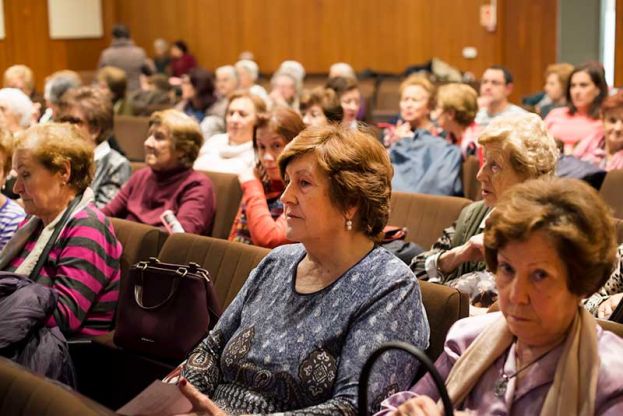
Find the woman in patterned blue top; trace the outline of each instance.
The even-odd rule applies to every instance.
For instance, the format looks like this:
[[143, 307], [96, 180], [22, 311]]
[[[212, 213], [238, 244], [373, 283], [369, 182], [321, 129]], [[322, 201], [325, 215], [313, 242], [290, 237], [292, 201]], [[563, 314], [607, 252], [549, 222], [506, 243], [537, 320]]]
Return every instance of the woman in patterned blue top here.
[[[358, 378], [363, 364], [372, 351], [387, 340], [403, 340], [424, 349], [428, 346], [429, 330], [417, 280], [407, 266], [376, 243], [388, 219], [392, 170], [387, 154], [375, 138], [362, 132], [330, 126], [306, 129], [287, 146], [279, 160], [280, 169], [287, 185], [282, 197], [287, 221], [287, 239], [301, 243], [279, 247], [272, 251], [251, 274], [243, 288], [206, 339], [193, 351], [183, 366], [179, 389], [193, 402], [195, 412], [216, 415], [232, 414], [273, 413], [292, 415], [356, 415]], [[387, 395], [409, 385], [417, 369], [417, 363], [406, 355], [397, 352], [383, 356], [370, 378], [369, 409], [376, 409]]]

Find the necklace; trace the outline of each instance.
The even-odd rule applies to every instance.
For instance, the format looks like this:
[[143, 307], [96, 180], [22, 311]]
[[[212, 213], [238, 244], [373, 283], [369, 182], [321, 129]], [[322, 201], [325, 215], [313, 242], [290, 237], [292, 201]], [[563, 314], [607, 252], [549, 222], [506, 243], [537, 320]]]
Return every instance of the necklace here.
[[522, 367], [518, 370], [511, 374], [506, 374], [503, 369], [501, 375], [497, 380], [494, 385], [494, 393], [496, 397], [501, 398], [505, 396], [508, 386], [510, 380], [515, 377], [523, 371], [528, 368], [547, 355], [557, 347], [555, 347], [547, 351], [539, 356], [534, 360], [528, 364]]

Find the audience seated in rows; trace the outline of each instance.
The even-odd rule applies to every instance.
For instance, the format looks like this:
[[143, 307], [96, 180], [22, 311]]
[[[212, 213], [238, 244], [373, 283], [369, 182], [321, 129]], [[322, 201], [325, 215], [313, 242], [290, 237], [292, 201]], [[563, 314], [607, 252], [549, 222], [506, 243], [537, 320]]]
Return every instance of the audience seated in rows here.
[[[435, 365], [445, 383], [454, 409], [467, 411], [454, 414], [476, 414], [567, 415], [614, 415], [623, 412], [623, 385], [620, 377], [623, 367], [620, 352], [623, 347], [623, 341], [613, 333], [603, 330], [589, 313], [579, 305], [580, 300], [596, 291], [607, 280], [616, 252], [615, 231], [607, 207], [594, 190], [580, 181], [568, 179], [541, 179], [518, 185], [503, 195], [487, 222], [484, 237], [484, 255], [489, 269], [495, 276], [501, 311], [458, 321], [449, 331], [443, 353]], [[383, 403], [383, 410], [377, 416], [392, 414], [395, 409], [401, 414], [442, 415], [436, 403], [439, 395], [430, 373], [409, 390], [392, 396]]]
[[317, 87], [310, 90], [304, 90], [301, 97], [300, 108], [300, 112], [303, 120], [306, 126], [324, 126], [331, 123], [338, 124], [342, 121], [343, 115], [343, 111], [340, 103], [334, 90], [322, 87]]
[[221, 172], [238, 174], [242, 171], [253, 166], [254, 158], [252, 143], [254, 126], [257, 120], [258, 115], [266, 111], [265, 102], [259, 97], [243, 90], [239, 90], [230, 95], [226, 115], [226, 124], [227, 132], [213, 136], [205, 141], [194, 164], [196, 170]]
[[600, 137], [588, 137], [577, 144], [575, 153], [581, 155], [582, 159], [590, 162], [607, 171], [615, 169], [623, 169], [623, 90], [606, 98], [601, 106], [601, 120], [603, 124], [603, 135]]
[[459, 146], [464, 157], [476, 154], [475, 139], [471, 137], [475, 129], [475, 124], [474, 120], [478, 110], [478, 106], [477, 102], [478, 96], [475, 90], [466, 84], [452, 83], [440, 86], [436, 95], [436, 120], [439, 126], [445, 133], [446, 140], [450, 143]]
[[24, 275], [41, 285], [53, 288], [58, 300], [52, 314], [42, 321], [49, 326], [58, 326], [64, 334], [98, 335], [110, 330], [119, 289], [121, 246], [117, 240], [111, 222], [93, 205], [93, 193], [87, 186], [92, 182], [93, 168], [93, 149], [79, 129], [68, 124], [48, 123], [32, 127], [18, 134], [13, 157], [13, 168], [18, 172], [14, 190], [22, 199], [28, 218], [7, 244], [0, 259], [0, 270]]
[[555, 141], [546, 129], [543, 121], [535, 114], [526, 113], [521, 115], [499, 117], [492, 121], [479, 138], [479, 144], [483, 147], [484, 162], [476, 176], [481, 185], [483, 200], [471, 204], [464, 208], [455, 223], [444, 231], [442, 235], [429, 251], [420, 254], [413, 259], [411, 267], [418, 278], [449, 285], [469, 294], [473, 305], [485, 307], [494, 302], [497, 296], [497, 290], [492, 276], [486, 271], [483, 256], [483, 232], [486, 220], [497, 203], [512, 185], [531, 179], [552, 175], [558, 158], [558, 151]]
[[[24, 210], [20, 205], [0, 192], [0, 250], [4, 247], [15, 232], [25, 216]], [[0, 188], [4, 187], [8, 176], [12, 167], [13, 141], [10, 133], [6, 130], [0, 128]]]
[[216, 102], [217, 98], [215, 94], [215, 89], [212, 77], [209, 71], [199, 68], [194, 68], [186, 74], [182, 75], [181, 80], [181, 85], [182, 95], [181, 100], [174, 108], [181, 111], [195, 119], [200, 124], [203, 120], [207, 113]]
[[151, 67], [152, 65], [147, 56], [143, 48], [136, 46], [132, 40], [128, 27], [122, 24], [115, 24], [112, 29], [112, 38], [111, 45], [101, 53], [97, 67], [99, 68], [110, 67], [114, 67], [124, 71], [127, 81], [127, 91], [132, 92], [139, 89], [139, 76], [143, 68], [147, 66]]
[[108, 140], [113, 135], [113, 112], [111, 103], [108, 95], [95, 87], [81, 87], [79, 88], [71, 89], [64, 94], [59, 105], [58, 120], [62, 122], [68, 122], [76, 125], [94, 148], [95, 172], [90, 186], [94, 194], [94, 202], [99, 209], [111, 201], [131, 176], [132, 170], [128, 159], [110, 147]]
[[105, 206], [102, 210], [106, 215], [138, 222], [162, 228], [164, 224], [161, 217], [165, 211], [171, 211], [176, 217], [185, 232], [200, 234], [210, 233], [215, 211], [215, 197], [212, 183], [208, 177], [192, 169], [193, 163], [197, 157], [203, 139], [198, 125], [193, 119], [177, 110], [170, 109], [154, 113], [150, 119], [149, 137], [145, 141], [145, 160], [147, 167], [135, 172], [130, 179], [121, 189], [114, 199]]
[[588, 155], [579, 152], [576, 146], [583, 140], [600, 140], [603, 136], [603, 126], [599, 116], [600, 107], [603, 101], [608, 96], [608, 91], [603, 68], [595, 64], [589, 64], [575, 68], [571, 74], [566, 92], [567, 106], [552, 110], [545, 119], [546, 126], [555, 139], [564, 143], [564, 154], [572, 154], [581, 159]]
[[255, 166], [240, 173], [239, 178], [243, 194], [241, 204], [230, 234], [229, 240], [271, 248], [287, 243], [286, 232], [286, 221], [283, 204], [280, 198], [285, 186], [280, 173], [277, 161], [285, 146], [304, 130], [305, 126], [300, 116], [293, 110], [283, 107], [278, 107], [268, 113], [260, 116], [254, 130], [253, 147], [258, 160]]
[[60, 102], [63, 95], [70, 89], [80, 87], [82, 84], [80, 77], [76, 72], [68, 70], [61, 70], [63, 71], [58, 71], [46, 78], [44, 89], [44, 94], [46, 109], [38, 121], [42, 123], [54, 120], [58, 115]]
[[[429, 329], [422, 303], [419, 285], [406, 265], [375, 243], [389, 216], [391, 167], [386, 152], [375, 138], [359, 131], [330, 126], [306, 129], [288, 145], [278, 161], [288, 183], [282, 198], [286, 211], [288, 239], [302, 243], [282, 246], [272, 251], [258, 266], [208, 336], [189, 356], [181, 367], [181, 379], [178, 385], [183, 394], [193, 398], [194, 412], [221, 411], [234, 414], [302, 411], [312, 414], [355, 414], [357, 407], [357, 382], [364, 360], [385, 340], [402, 340], [424, 349], [428, 346]], [[372, 376], [369, 408], [376, 407], [391, 389], [403, 389], [409, 385], [418, 368], [416, 360], [403, 354], [389, 353]], [[264, 384], [265, 376], [274, 382]]]

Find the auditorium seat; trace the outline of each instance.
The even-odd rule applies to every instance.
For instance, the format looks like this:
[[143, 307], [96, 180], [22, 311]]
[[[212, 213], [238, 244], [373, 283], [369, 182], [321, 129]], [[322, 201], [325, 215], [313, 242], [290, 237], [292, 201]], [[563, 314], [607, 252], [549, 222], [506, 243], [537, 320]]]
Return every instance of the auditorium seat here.
[[597, 319], [598, 324], [605, 330], [613, 332], [615, 334], [620, 337], [623, 337], [623, 324], [607, 320], [599, 319]]
[[189, 234], [173, 234], [165, 242], [158, 257], [162, 262], [185, 264], [189, 262], [196, 262], [209, 271], [223, 310], [229, 305], [243, 285], [251, 271], [270, 250], [265, 248], [227, 241], [220, 239]]
[[607, 173], [599, 191], [600, 194], [604, 200], [612, 209], [615, 217], [623, 219], [623, 170], [612, 170]]
[[77, 72], [81, 79], [82, 83], [82, 85], [88, 86], [93, 84], [95, 80], [97, 72], [96, 70], [80, 70], [82, 71], [77, 71]]
[[70, 415], [95, 416], [114, 415], [115, 413], [77, 393], [67, 387], [34, 374], [5, 358], [0, 357], [0, 415], [11, 416], [29, 416], [33, 415], [42, 416]]
[[479, 161], [476, 156], [469, 156], [462, 162], [462, 180], [464, 196], [473, 201], [477, 201], [482, 199], [480, 184], [476, 178], [478, 172], [480, 167]]
[[469, 316], [469, 296], [453, 288], [446, 286], [425, 281], [419, 281], [422, 294], [422, 300], [427, 316], [430, 328], [430, 342], [429, 347], [426, 351], [427, 354], [434, 362], [442, 352], [446, 336], [451, 326], [458, 320]]
[[144, 142], [147, 138], [149, 124], [149, 117], [139, 117], [118, 115], [114, 117], [114, 134], [115, 138], [127, 156], [130, 161], [144, 161]]
[[303, 89], [311, 89], [319, 87], [324, 87], [328, 78], [328, 73], [316, 73], [312, 74], [307, 74], [303, 82]]
[[216, 211], [212, 231], [210, 235], [217, 238], [227, 239], [231, 230], [232, 225], [238, 211], [242, 196], [242, 192], [237, 175], [218, 172], [206, 172], [201, 172], [210, 178], [214, 186], [214, 190], [216, 195]]
[[373, 122], [379, 122], [388, 121], [395, 116], [399, 114], [400, 90], [400, 85], [402, 81], [402, 77], [385, 77], [380, 79], [376, 90], [374, 106], [373, 113], [372, 111]]
[[157, 257], [162, 246], [168, 235], [165, 231], [155, 227], [135, 222], [116, 218], [111, 218], [115, 233], [123, 249], [121, 260], [121, 264], [122, 286], [128, 273], [130, 266], [142, 260], [147, 260], [151, 257]]
[[147, 166], [145, 162], [133, 161], [131, 163], [130, 161], [131, 168], [133, 173]]
[[393, 192], [391, 202], [391, 209], [388, 224], [394, 226], [407, 227], [408, 231], [406, 240], [417, 244], [426, 250], [441, 236], [443, 229], [451, 225], [458, 217], [463, 208], [473, 201], [464, 198], [424, 194]]

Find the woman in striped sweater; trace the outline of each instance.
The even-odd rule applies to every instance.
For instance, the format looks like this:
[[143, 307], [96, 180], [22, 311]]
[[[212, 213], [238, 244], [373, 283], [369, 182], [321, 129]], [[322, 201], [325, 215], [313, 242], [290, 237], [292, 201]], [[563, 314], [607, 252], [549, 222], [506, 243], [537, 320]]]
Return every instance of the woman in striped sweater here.
[[88, 187], [93, 175], [93, 150], [77, 128], [68, 124], [49, 123], [32, 127], [17, 135], [17, 142], [13, 157], [13, 167], [18, 175], [14, 188], [23, 201], [27, 217], [0, 255], [0, 269], [23, 275], [40, 284], [53, 288], [58, 298], [56, 309], [46, 322], [47, 326], [57, 326], [66, 334], [97, 335], [110, 329], [118, 296], [121, 248], [110, 222], [93, 204], [93, 193]]

